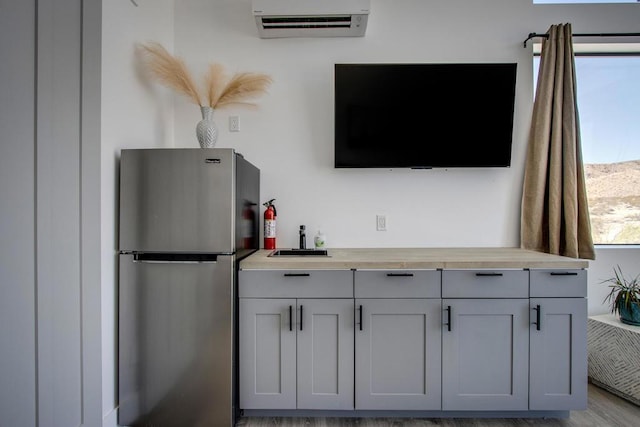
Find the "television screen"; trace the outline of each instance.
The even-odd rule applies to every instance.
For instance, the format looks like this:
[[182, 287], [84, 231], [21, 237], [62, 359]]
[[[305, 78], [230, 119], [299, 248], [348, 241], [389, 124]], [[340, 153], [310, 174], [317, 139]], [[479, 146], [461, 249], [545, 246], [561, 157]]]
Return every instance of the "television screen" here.
[[516, 75], [516, 63], [464, 63], [460, 64], [335, 64], [335, 168], [442, 168], [465, 167], [510, 167]]

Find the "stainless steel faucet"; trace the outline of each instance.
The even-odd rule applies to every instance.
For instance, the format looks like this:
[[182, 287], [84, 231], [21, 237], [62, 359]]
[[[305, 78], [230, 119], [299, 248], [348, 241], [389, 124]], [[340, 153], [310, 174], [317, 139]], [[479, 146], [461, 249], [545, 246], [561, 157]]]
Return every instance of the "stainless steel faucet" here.
[[299, 236], [299, 249], [306, 249], [306, 238], [305, 225], [300, 225]]

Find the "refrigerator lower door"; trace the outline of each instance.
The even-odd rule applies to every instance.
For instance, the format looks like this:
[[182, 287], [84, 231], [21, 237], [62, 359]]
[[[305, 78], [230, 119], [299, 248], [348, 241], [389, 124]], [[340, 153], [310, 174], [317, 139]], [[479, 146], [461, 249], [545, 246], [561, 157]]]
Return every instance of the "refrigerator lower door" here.
[[230, 426], [233, 422], [233, 314], [235, 257], [197, 254], [196, 260], [190, 260], [187, 254], [179, 254], [175, 259], [169, 254], [157, 255], [120, 255], [119, 326], [119, 424], [129, 426], [179, 427], [188, 426]]

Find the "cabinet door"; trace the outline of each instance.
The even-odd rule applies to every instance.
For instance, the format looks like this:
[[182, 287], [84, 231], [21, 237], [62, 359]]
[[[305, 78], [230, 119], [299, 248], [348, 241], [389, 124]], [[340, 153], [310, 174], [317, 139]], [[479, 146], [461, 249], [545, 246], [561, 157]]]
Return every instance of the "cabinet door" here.
[[441, 360], [440, 299], [356, 299], [356, 409], [388, 410], [441, 410]]
[[245, 409], [296, 409], [296, 337], [295, 316], [296, 299], [239, 299], [239, 380], [240, 408]]
[[528, 387], [529, 299], [444, 299], [443, 304], [443, 373], [442, 386], [443, 410], [526, 410], [528, 406]]
[[354, 351], [353, 332], [354, 328], [353, 299], [298, 299], [297, 346], [297, 409], [329, 409], [344, 410], [353, 409]]
[[530, 410], [558, 410], [587, 409], [587, 303], [585, 298], [537, 298], [531, 300], [530, 359]]

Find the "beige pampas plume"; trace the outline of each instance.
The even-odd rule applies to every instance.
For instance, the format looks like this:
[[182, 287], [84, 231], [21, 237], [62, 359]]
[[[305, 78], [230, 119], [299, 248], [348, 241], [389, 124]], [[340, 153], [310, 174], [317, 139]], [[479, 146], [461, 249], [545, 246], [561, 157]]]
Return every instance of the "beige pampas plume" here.
[[250, 107], [255, 107], [257, 104], [247, 101], [265, 93], [272, 81], [270, 77], [266, 75], [257, 73], [237, 73], [228, 81], [215, 105], [210, 106], [220, 108], [234, 105]]
[[182, 60], [171, 55], [161, 44], [154, 42], [140, 45], [145, 64], [152, 77], [166, 86], [186, 96], [189, 100], [198, 105], [202, 105], [201, 98], [196, 85], [188, 69]]
[[210, 65], [205, 76], [205, 86], [207, 90], [207, 95], [208, 105], [213, 108], [217, 103], [221, 95], [228, 78], [224, 70], [224, 67], [220, 64], [215, 63]]
[[216, 109], [232, 106], [256, 107], [256, 104], [248, 101], [265, 93], [272, 81], [271, 77], [264, 74], [243, 72], [234, 74], [230, 79], [221, 64], [214, 63], [210, 65], [204, 77], [206, 95], [202, 97], [195, 82], [185, 64], [180, 58], [172, 56], [162, 45], [156, 42], [150, 42], [139, 46], [144, 62], [148, 71], [153, 78], [168, 87], [182, 94], [194, 103], [200, 106], [207, 106]]

